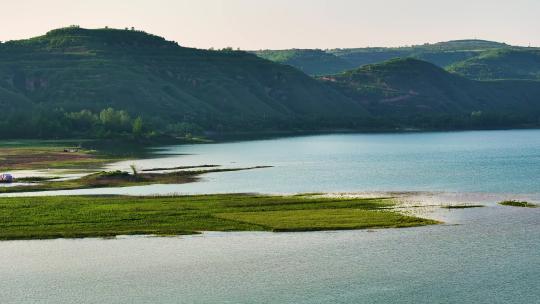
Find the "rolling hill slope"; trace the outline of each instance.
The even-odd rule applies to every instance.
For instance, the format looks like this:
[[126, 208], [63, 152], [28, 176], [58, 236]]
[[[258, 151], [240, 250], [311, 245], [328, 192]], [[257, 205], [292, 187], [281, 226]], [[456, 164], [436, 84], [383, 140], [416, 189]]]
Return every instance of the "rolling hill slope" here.
[[456, 62], [476, 56], [482, 52], [487, 50], [505, 48], [510, 46], [503, 43], [475, 39], [473, 40], [458, 40], [428, 44], [418, 45], [407, 47], [383, 48], [364, 48], [342, 49], [329, 50], [329, 52], [345, 60], [358, 67], [368, 64], [378, 63], [395, 58], [411, 57], [430, 62], [441, 67], [444, 67]]
[[522, 48], [520, 49], [498, 49], [485, 52], [480, 55], [455, 64], [449, 67], [449, 71], [454, 72], [468, 78], [481, 80], [498, 79], [519, 79], [540, 80], [540, 49], [528, 48]]
[[[25, 115], [33, 117], [32, 109], [41, 109], [44, 113], [57, 108], [70, 113], [86, 109], [96, 113], [109, 107], [126, 111], [134, 116], [140, 115], [162, 128], [180, 122], [194, 123], [207, 130], [250, 130], [296, 128], [305, 128], [314, 124], [320, 127], [334, 127], [352, 122], [366, 114], [364, 110], [331, 87], [320, 83], [294, 68], [264, 60], [250, 53], [233, 51], [213, 51], [185, 48], [159, 37], [136, 31], [105, 29], [91, 30], [74, 27], [54, 30], [43, 36], [25, 40], [0, 43], [0, 116], [5, 123]], [[24, 112], [11, 113], [22, 107]]]
[[537, 126], [540, 121], [540, 81], [474, 81], [449, 73], [433, 64], [415, 59], [398, 59], [337, 74], [312, 78], [295, 68], [260, 58], [251, 53], [231, 50], [215, 51], [186, 48], [160, 37], [137, 31], [106, 29], [93, 30], [72, 27], [50, 31], [44, 36], [0, 44], [0, 138], [46, 138], [175, 135], [208, 132], [246, 132], [348, 129], [355, 130], [390, 130], [403, 128], [450, 129]]
[[540, 82], [532, 81], [473, 81], [448, 72], [430, 63], [415, 59], [393, 59], [380, 64], [369, 65], [337, 75], [322, 77], [321, 80], [332, 84], [339, 90], [368, 109], [373, 116], [386, 120], [391, 120], [415, 127], [457, 128], [476, 125], [483, 126], [537, 124], [540, 118]]
[[274, 50], [256, 51], [254, 53], [263, 58], [277, 62], [291, 65], [301, 70], [310, 75], [323, 75], [334, 74], [369, 64], [380, 63], [395, 58], [403, 58], [410, 57], [427, 61], [442, 67], [446, 67], [461, 61], [469, 59], [479, 55], [488, 50], [509, 48], [507, 44], [483, 40], [457, 40], [451, 41], [405, 47], [391, 47], [387, 48], [381, 47], [354, 48], [334, 49], [325, 51], [319, 50]]
[[309, 75], [322, 75], [338, 73], [356, 67], [355, 65], [339, 57], [321, 50], [297, 49], [290, 50], [276, 51], [271, 50], [255, 51], [254, 53], [258, 56], [265, 59], [284, 64], [290, 65], [299, 69]]

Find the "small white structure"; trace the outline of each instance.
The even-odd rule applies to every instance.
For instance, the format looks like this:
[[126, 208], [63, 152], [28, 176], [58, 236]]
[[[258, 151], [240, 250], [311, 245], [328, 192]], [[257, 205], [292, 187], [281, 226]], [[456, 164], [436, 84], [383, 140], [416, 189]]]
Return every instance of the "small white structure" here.
[[13, 181], [13, 176], [10, 174], [0, 174], [0, 183], [12, 183]]

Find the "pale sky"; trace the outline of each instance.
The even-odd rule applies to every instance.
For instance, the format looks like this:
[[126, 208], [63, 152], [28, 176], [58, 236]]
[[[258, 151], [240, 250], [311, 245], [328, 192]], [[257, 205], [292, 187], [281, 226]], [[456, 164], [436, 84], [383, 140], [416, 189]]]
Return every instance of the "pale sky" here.
[[0, 41], [27, 38], [43, 34], [49, 30], [74, 24], [89, 28], [111, 27], [122, 28], [132, 26], [177, 42], [184, 46], [203, 48], [239, 47], [244, 49], [325, 48], [379, 46], [398, 46], [459, 39], [477, 38], [505, 42], [512, 44], [540, 46], [540, 0], [222, 0], [17, 0], [0, 0]]

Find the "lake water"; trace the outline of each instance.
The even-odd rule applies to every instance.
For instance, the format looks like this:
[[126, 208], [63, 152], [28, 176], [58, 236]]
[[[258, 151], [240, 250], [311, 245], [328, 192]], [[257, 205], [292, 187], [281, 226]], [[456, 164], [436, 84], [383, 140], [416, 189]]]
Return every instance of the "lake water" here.
[[521, 198], [540, 202], [540, 130], [435, 133], [318, 135], [242, 142], [164, 147], [155, 158], [114, 164], [109, 169], [127, 169], [132, 162], [142, 168], [213, 164], [231, 167], [270, 165], [274, 168], [206, 175], [201, 182], [182, 185], [156, 185], [140, 187], [53, 192], [53, 194], [143, 194], [245, 192], [279, 193], [326, 192], [422, 191], [405, 195], [404, 200], [415, 204], [482, 203], [484, 208], [449, 210], [436, 207], [421, 208], [422, 216], [442, 220], [444, 225], [403, 229], [297, 233], [208, 233], [198, 236], [164, 238], [142, 237], [122, 237], [111, 240], [96, 239], [0, 242], [0, 303], [328, 303], [540, 303], [540, 208], [533, 209], [498, 206], [497, 201], [508, 198]]
[[121, 194], [140, 195], [177, 193], [182, 194], [246, 192], [279, 193], [321, 192], [398, 191], [427, 191], [526, 194], [538, 195], [540, 191], [540, 130], [512, 130], [508, 131], [489, 131], [389, 134], [338, 134], [295, 137], [239, 142], [174, 146], [164, 147], [154, 159], [122, 162], [111, 165], [108, 169], [129, 170], [129, 164], [135, 164], [141, 169], [148, 168], [211, 164], [227, 167], [244, 167], [264, 165], [275, 166], [270, 168], [236, 172], [215, 173], [206, 175], [201, 182], [181, 185], [158, 185], [113, 189], [98, 189], [54, 192], [45, 194]]
[[431, 216], [446, 220], [447, 225], [402, 229], [299, 233], [210, 233], [200, 236], [164, 238], [140, 237], [127, 237], [114, 240], [86, 239], [80, 240], [18, 241], [0, 242], [0, 302], [4, 304], [35, 303], [328, 303], [490, 303], [540, 304], [540, 210], [490, 205], [483, 208], [459, 210], [438, 210]]

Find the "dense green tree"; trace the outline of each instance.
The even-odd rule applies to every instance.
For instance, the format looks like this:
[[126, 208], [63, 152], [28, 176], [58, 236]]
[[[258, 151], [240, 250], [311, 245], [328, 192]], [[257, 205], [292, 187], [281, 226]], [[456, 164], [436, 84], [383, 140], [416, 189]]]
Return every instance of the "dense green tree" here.
[[143, 121], [142, 117], [138, 116], [133, 122], [132, 127], [132, 131], [133, 135], [137, 138], [142, 136], [143, 132]]
[[74, 128], [78, 131], [82, 132], [89, 131], [96, 126], [99, 120], [97, 115], [86, 109], [79, 112], [70, 113], [66, 113], [67, 118], [71, 121]]
[[99, 115], [100, 121], [103, 126], [108, 130], [113, 131], [118, 131], [118, 132], [131, 130], [131, 119], [129, 115], [126, 111], [120, 110], [122, 111], [117, 111], [112, 108], [108, 108], [101, 111]]

